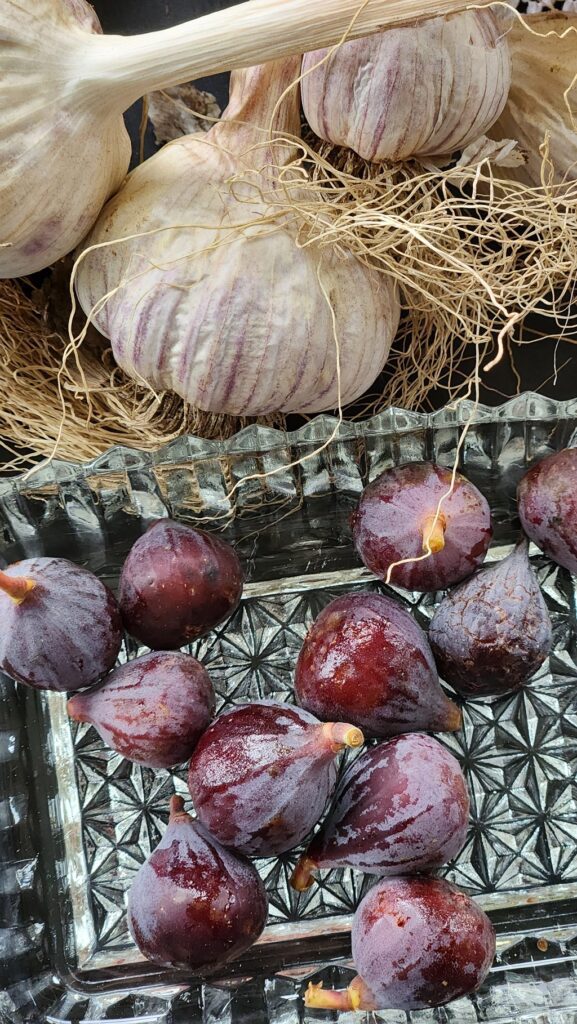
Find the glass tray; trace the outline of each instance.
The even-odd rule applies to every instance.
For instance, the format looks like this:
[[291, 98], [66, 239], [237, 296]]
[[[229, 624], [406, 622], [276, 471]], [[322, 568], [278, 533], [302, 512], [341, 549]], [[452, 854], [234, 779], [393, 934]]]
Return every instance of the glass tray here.
[[[491, 501], [496, 537], [488, 558], [502, 558], [519, 534], [514, 497], [517, 481], [531, 463], [577, 440], [577, 402], [559, 404], [528, 393], [497, 409], [467, 405], [427, 416], [391, 410], [365, 422], [339, 425], [331, 417], [319, 417], [293, 435], [251, 426], [225, 444], [184, 437], [153, 456], [118, 447], [85, 467], [57, 462], [24, 478], [0, 481], [1, 554], [7, 562], [37, 554], [63, 555], [89, 567], [114, 587], [125, 552], [151, 521], [167, 515], [223, 531], [243, 556], [248, 580], [242, 604], [232, 620], [191, 648], [209, 669], [221, 707], [259, 697], [290, 700], [293, 665], [308, 625], [326, 603], [345, 589], [384, 589], [360, 564], [350, 542], [349, 517], [367, 481], [391, 465], [424, 458], [452, 465], [463, 426], [470, 421], [460, 465]], [[0, 675], [0, 959], [2, 1024], [119, 1021], [159, 1024], [284, 1024], [336, 1020], [334, 1014], [305, 1010], [300, 997], [309, 978], [342, 985], [352, 978], [349, 938], [351, 914], [370, 881], [348, 871], [323, 872], [321, 884], [298, 896], [287, 883], [298, 852], [258, 863], [270, 895], [270, 920], [262, 939], [242, 959], [217, 976], [202, 980], [160, 970], [142, 959], [129, 938], [125, 921], [126, 892], [135, 871], [157, 842], [166, 821], [169, 796], [175, 791], [188, 797], [184, 768], [172, 773], [135, 767], [104, 747], [92, 727], [68, 722], [64, 695], [35, 693]], [[533, 549], [532, 556], [554, 624], [555, 652], [522, 693], [491, 702], [467, 701], [461, 733], [439, 737], [461, 760], [472, 796], [471, 822], [466, 848], [444, 873], [489, 910], [498, 932], [498, 962], [477, 994], [435, 1011], [340, 1014], [340, 1023], [475, 1022], [577, 1024], [577, 677], [574, 580]], [[388, 587], [425, 627], [437, 599]], [[135, 643], [126, 639], [122, 660], [140, 653]]]

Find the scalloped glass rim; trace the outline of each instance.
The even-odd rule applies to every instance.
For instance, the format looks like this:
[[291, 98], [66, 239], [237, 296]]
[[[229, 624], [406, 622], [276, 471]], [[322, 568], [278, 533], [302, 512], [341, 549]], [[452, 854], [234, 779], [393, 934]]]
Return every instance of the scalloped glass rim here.
[[254, 424], [246, 427], [224, 441], [209, 440], [193, 435], [183, 435], [154, 451], [145, 451], [118, 445], [85, 464], [56, 459], [21, 474], [0, 480], [0, 493], [7, 488], [26, 484], [27, 488], [72, 477], [80, 470], [87, 474], [123, 468], [140, 469], [152, 464], [156, 467], [182, 457], [201, 459], [252, 452], [257, 449], [271, 451], [288, 445], [296, 446], [300, 443], [326, 441], [336, 430], [335, 439], [343, 440], [350, 437], [386, 433], [471, 426], [492, 421], [508, 422], [539, 421], [544, 418], [567, 419], [577, 416], [577, 399], [562, 401], [546, 398], [534, 392], [525, 392], [498, 406], [477, 405], [470, 400], [430, 413], [419, 413], [392, 407], [372, 417], [355, 421], [339, 421], [337, 417], [326, 414], [318, 415], [296, 430], [287, 432]]

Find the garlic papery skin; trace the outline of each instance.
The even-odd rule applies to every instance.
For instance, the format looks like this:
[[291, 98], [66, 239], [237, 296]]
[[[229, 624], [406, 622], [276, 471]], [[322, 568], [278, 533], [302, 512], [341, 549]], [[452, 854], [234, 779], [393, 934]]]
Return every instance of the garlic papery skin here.
[[[273, 183], [272, 167], [292, 159], [295, 149], [287, 142], [271, 143], [268, 131], [274, 106], [286, 88], [299, 77], [300, 57], [232, 74], [231, 100], [222, 121], [208, 132], [176, 140], [131, 173], [119, 193], [108, 203], [85, 244], [86, 254], [78, 266], [76, 289], [82, 307], [101, 332], [110, 339], [116, 360], [131, 376], [146, 380], [155, 391], [174, 391], [189, 403], [209, 412], [254, 416], [274, 411], [318, 412], [338, 405], [336, 339], [340, 350], [341, 402], [353, 401], [371, 385], [383, 367], [399, 321], [399, 305], [395, 285], [382, 274], [361, 264], [354, 256], [317, 244], [299, 245], [296, 220]], [[284, 137], [299, 134], [298, 89], [293, 88], [280, 106], [273, 128]]]
[[548, 11], [533, 15], [523, 14], [523, 23], [514, 18], [508, 36], [512, 62], [512, 83], [507, 103], [490, 134], [493, 139], [511, 138], [517, 140], [526, 157], [526, 164], [505, 171], [507, 176], [532, 186], [542, 185], [543, 157], [540, 149], [547, 138], [548, 164], [545, 168], [545, 178], [551, 175], [552, 183], [569, 183], [577, 179], [577, 12]]
[[85, 0], [0, 0], [0, 278], [22, 276], [45, 268], [73, 249], [83, 239], [105, 200], [120, 184], [129, 166], [129, 144], [120, 114], [145, 93], [198, 78], [202, 75], [253, 64], [337, 42], [353, 21], [351, 36], [378, 31], [383, 25], [462, 8], [466, 0], [368, 0], [359, 13], [359, 0], [325, 0], [319, 5], [307, 0], [253, 0], [167, 30], [128, 37], [100, 35], [93, 10]]
[[78, 73], [75, 65], [81, 58], [84, 42], [100, 29], [93, 9], [82, 0], [53, 3], [46, 0], [23, 0], [0, 5], [0, 278], [23, 276], [41, 270], [69, 252], [89, 230], [107, 198], [119, 187], [128, 170], [131, 147], [120, 109], [102, 111], [86, 109], [78, 94]]
[[302, 103], [306, 118], [315, 133], [327, 142], [350, 148], [366, 160], [396, 162], [412, 157], [452, 154], [483, 134], [499, 115], [506, 101], [510, 84], [510, 59], [506, 37], [497, 17], [489, 10], [474, 10], [443, 18], [433, 18], [406, 28], [390, 29], [368, 38], [344, 43], [328, 57], [326, 50], [306, 53], [303, 59]]

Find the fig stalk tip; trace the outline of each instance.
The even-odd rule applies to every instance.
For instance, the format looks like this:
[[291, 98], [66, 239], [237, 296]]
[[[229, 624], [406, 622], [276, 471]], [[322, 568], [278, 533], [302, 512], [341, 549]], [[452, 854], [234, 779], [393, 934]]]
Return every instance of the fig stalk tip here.
[[303, 854], [297, 864], [290, 880], [291, 887], [298, 892], [303, 892], [309, 889], [314, 884], [314, 878], [312, 873], [317, 867], [316, 863], [310, 858]]
[[171, 796], [169, 803], [170, 821], [179, 816], [186, 815], [184, 798], [179, 795], [175, 794]]
[[322, 982], [315, 984], [310, 982], [305, 995], [304, 1000], [306, 1008], [344, 1010], [354, 1010], [358, 1009], [357, 1001], [355, 998], [355, 993], [349, 988], [342, 990], [333, 990], [329, 989], [325, 990]]
[[331, 742], [335, 751], [336, 752], [344, 747], [355, 748], [362, 746], [364, 742], [364, 735], [361, 729], [348, 723], [338, 722], [334, 723], [327, 723], [326, 733], [329, 733]]
[[35, 581], [22, 576], [13, 576], [6, 572], [0, 570], [0, 589], [10, 597], [15, 604], [19, 605], [23, 603], [30, 591], [36, 587]]
[[458, 705], [451, 701], [449, 702], [451, 706], [448, 710], [446, 729], [448, 731], [457, 731], [461, 728], [463, 721], [463, 717], [462, 712]]
[[423, 541], [422, 546], [424, 554], [430, 550], [432, 554], [440, 552], [445, 546], [445, 538], [446, 520], [442, 513], [437, 514], [435, 514], [427, 517], [424, 522], [422, 531]]

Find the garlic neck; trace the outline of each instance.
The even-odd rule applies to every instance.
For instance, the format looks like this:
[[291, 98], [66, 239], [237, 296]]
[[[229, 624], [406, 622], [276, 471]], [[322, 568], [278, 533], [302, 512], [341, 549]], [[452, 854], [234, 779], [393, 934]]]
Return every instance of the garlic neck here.
[[263, 127], [280, 134], [298, 136], [300, 132], [300, 116], [299, 89], [296, 83], [300, 75], [301, 60], [299, 55], [252, 67], [233, 71], [231, 76], [229, 102], [223, 114], [222, 121], [234, 121]]
[[300, 90], [297, 83], [300, 73], [301, 58], [297, 56], [282, 59], [254, 67], [232, 71], [229, 102], [220, 121], [210, 132], [211, 139], [224, 148], [234, 152], [245, 169], [256, 169], [264, 182], [268, 182], [274, 186], [277, 175], [275, 169], [285, 166], [296, 156], [296, 146], [284, 141], [288, 137], [300, 137]]

